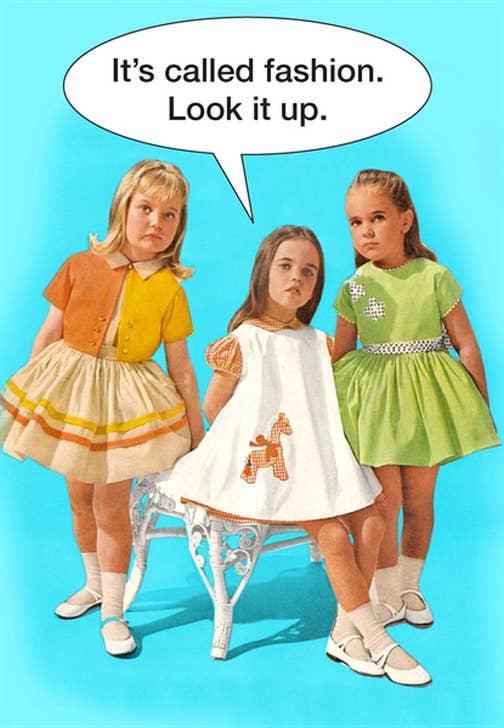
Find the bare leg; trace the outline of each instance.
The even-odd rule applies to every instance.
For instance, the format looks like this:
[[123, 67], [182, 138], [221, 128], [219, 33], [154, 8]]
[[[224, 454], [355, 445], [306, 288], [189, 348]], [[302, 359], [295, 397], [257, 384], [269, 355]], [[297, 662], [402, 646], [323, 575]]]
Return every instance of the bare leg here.
[[[434, 492], [439, 466], [429, 467], [402, 466], [404, 527], [402, 534], [400, 563], [401, 589], [419, 591], [419, 581], [430, 543], [434, 524], [434, 509], [433, 504]], [[407, 593], [402, 596], [409, 610], [422, 610], [425, 606], [425, 601], [414, 593]], [[432, 615], [428, 615], [427, 622], [432, 619]]]
[[[352, 533], [354, 554], [357, 565], [364, 577], [368, 590], [375, 571], [380, 544], [384, 534], [384, 523], [376, 504], [352, 513], [339, 517]], [[365, 649], [362, 639], [348, 639], [352, 636], [361, 637], [360, 633], [348, 617], [346, 612], [342, 605], [338, 603], [336, 620], [333, 626], [331, 636], [334, 643], [341, 646], [345, 653], [351, 657], [360, 660], [370, 660], [369, 652]]]
[[[103, 600], [102, 605], [102, 619], [113, 617], [122, 618], [124, 590], [131, 551], [132, 537], [129, 510], [129, 500], [132, 481], [130, 479], [113, 483], [95, 485], [93, 504], [97, 527], [97, 551], [102, 573]], [[115, 641], [127, 640], [131, 635], [126, 624], [115, 621], [107, 624], [103, 627], [104, 638]]]
[[403, 495], [403, 506], [404, 522], [401, 543], [401, 553], [414, 558], [425, 559], [427, 555], [433, 530], [434, 518], [433, 498], [435, 485], [440, 466], [424, 467], [402, 466]]
[[369, 601], [368, 587], [365, 579], [357, 564], [351, 542], [344, 526], [337, 518], [304, 522], [300, 524], [316, 542], [325, 560], [325, 565], [328, 578], [338, 601], [346, 611], [353, 610]]
[[79, 616], [68, 610], [67, 605], [83, 605], [96, 603], [96, 598], [93, 594], [101, 595], [101, 582], [100, 571], [97, 556], [97, 531], [93, 508], [94, 485], [71, 478], [66, 478], [67, 485], [72, 513], [74, 535], [82, 558], [86, 575], [86, 589], [79, 590], [63, 603], [57, 607], [56, 612], [60, 616]]
[[385, 523], [380, 513], [378, 505], [372, 505], [368, 507], [341, 517], [350, 530], [354, 540], [354, 551], [357, 564], [364, 577], [364, 578], [369, 589], [377, 564], [378, 555], [385, 530]]

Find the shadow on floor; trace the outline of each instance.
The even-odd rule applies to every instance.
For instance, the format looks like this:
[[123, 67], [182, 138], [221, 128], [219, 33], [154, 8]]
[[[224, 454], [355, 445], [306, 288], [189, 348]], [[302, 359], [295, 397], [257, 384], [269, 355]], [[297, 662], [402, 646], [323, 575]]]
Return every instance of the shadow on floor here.
[[[252, 650], [271, 645], [299, 642], [325, 637], [329, 632], [335, 613], [335, 600], [322, 564], [310, 564], [304, 568], [291, 569], [281, 572], [274, 579], [257, 583], [249, 583], [234, 609], [234, 624], [243, 624], [271, 620], [295, 620], [288, 627], [257, 640], [231, 648], [226, 659], [230, 660]], [[213, 621], [213, 604], [206, 591], [194, 596], [194, 588], [188, 587], [183, 589], [148, 592], [139, 596], [129, 612], [136, 614], [155, 610], [176, 612], [158, 619], [134, 627], [134, 632], [140, 651], [143, 639], [158, 632], [204, 620]], [[185, 596], [189, 592], [193, 595]]]

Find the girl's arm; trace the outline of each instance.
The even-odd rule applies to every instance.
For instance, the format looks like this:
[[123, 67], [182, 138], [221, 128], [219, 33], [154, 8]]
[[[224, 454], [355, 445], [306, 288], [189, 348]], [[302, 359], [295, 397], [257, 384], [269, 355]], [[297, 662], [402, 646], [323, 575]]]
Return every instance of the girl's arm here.
[[198, 388], [194, 370], [188, 354], [186, 339], [175, 342], [165, 342], [165, 352], [168, 371], [174, 382], [179, 393], [184, 401], [191, 434], [191, 449], [195, 449], [204, 436], [204, 429], [200, 406]]
[[488, 405], [488, 394], [486, 380], [482, 358], [474, 333], [464, 308], [463, 304], [460, 300], [454, 307], [443, 319], [447, 331], [454, 348], [458, 353], [460, 361], [472, 378], [483, 397]]
[[356, 349], [357, 339], [357, 326], [343, 318], [344, 317], [338, 315], [332, 353], [332, 363], [336, 362], [346, 354]]
[[30, 356], [30, 360], [44, 350], [48, 345], [61, 339], [63, 335], [63, 311], [51, 304], [48, 314], [37, 334], [34, 340]]
[[203, 405], [203, 409], [209, 423], [212, 424], [221, 410], [229, 400], [236, 386], [238, 379], [234, 376], [227, 372], [221, 371], [214, 371], [206, 392]]

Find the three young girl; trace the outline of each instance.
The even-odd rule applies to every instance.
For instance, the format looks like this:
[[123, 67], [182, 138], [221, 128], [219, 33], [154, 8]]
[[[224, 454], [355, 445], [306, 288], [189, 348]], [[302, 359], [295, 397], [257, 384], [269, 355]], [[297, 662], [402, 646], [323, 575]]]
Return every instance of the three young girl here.
[[[432, 535], [434, 486], [440, 465], [499, 442], [489, 411], [484, 369], [476, 339], [460, 299], [462, 290], [450, 272], [436, 262], [436, 255], [421, 243], [417, 216], [406, 183], [395, 173], [376, 170], [363, 170], [356, 176], [346, 196], [346, 210], [354, 247], [357, 270], [341, 287], [335, 303], [338, 314], [334, 347], [334, 374], [345, 433], [359, 462], [373, 467], [386, 495], [380, 506], [386, 526], [375, 576], [377, 598], [376, 613], [383, 624], [405, 620], [417, 626], [429, 626], [434, 618], [418, 584]], [[398, 512], [403, 507], [403, 526], [398, 559]], [[446, 352], [452, 344], [458, 354], [459, 363]], [[356, 351], [357, 336], [363, 347]]]
[[[186, 299], [178, 280], [191, 275], [179, 262], [187, 215], [187, 182], [174, 166], [147, 160], [136, 165], [124, 176], [113, 199], [106, 241], [91, 240], [92, 250], [69, 258], [45, 291], [51, 309], [35, 341], [30, 363], [14, 375], [2, 392], [4, 450], [20, 458], [27, 456], [66, 476], [73, 516], [74, 530], [86, 572], [86, 586], [55, 609], [62, 618], [76, 618], [98, 604], [102, 605], [102, 633], [108, 653], [125, 654], [136, 646], [122, 615], [122, 600], [131, 544], [128, 503], [132, 477], [169, 469], [163, 477], [164, 488], [230, 519], [300, 524], [319, 544], [338, 603], [338, 615], [327, 645], [327, 654], [356, 671], [410, 685], [428, 684], [430, 675], [388, 636], [382, 625], [405, 618], [413, 624], [429, 624], [433, 618], [418, 585], [432, 530], [432, 494], [439, 464], [499, 442], [489, 413], [483, 369], [475, 339], [460, 301], [460, 288], [448, 271], [435, 263], [435, 255], [421, 244], [415, 211], [404, 183], [397, 175], [370, 170], [357, 175], [345, 201], [359, 270], [342, 286], [335, 304], [339, 313], [334, 346], [334, 373], [344, 429], [355, 458], [343, 434], [330, 364], [327, 336], [308, 326], [320, 301], [324, 279], [323, 254], [316, 236], [305, 227], [283, 226], [266, 238], [257, 254], [247, 298], [230, 322], [229, 335], [209, 347], [206, 360], [215, 369], [203, 405], [212, 427], [204, 439], [196, 383], [184, 340], [192, 330]], [[163, 340], [170, 379], [149, 359]], [[402, 503], [405, 514], [398, 570], [397, 516]], [[379, 604], [372, 609], [368, 592], [380, 553], [375, 579]], [[460, 357], [462, 366], [445, 352], [447, 332]], [[202, 440], [198, 448], [171, 467]], [[358, 335], [364, 348], [355, 350]]]
[[[196, 382], [185, 341], [193, 331], [186, 298], [178, 279], [188, 278], [192, 272], [180, 264], [180, 253], [186, 226], [188, 183], [175, 166], [149, 159], [135, 165], [122, 179], [112, 200], [107, 237], [101, 244], [92, 236], [90, 250], [69, 257], [44, 292], [51, 308], [34, 342], [30, 362], [13, 376], [1, 392], [3, 450], [20, 459], [28, 456], [66, 477], [77, 544], [82, 556], [86, 577], [85, 586], [55, 608], [59, 618], [74, 619], [101, 603], [102, 635], [109, 654], [125, 654], [135, 649], [135, 642], [123, 617], [123, 596], [131, 549], [129, 501], [132, 478], [168, 467], [202, 439], [203, 427]], [[170, 378], [149, 359], [163, 340]]]

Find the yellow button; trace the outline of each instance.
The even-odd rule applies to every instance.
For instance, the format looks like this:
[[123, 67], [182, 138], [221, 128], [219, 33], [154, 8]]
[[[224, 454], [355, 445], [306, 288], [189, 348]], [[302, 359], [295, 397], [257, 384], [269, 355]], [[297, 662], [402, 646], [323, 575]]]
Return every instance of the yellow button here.
[[128, 336], [124, 338], [125, 341], [129, 341], [130, 339], [130, 337]]
[[128, 349], [127, 348], [123, 348], [122, 351], [123, 355], [124, 354], [128, 353]]
[[130, 271], [133, 267], [133, 266], [130, 262], [130, 265], [129, 263], [127, 267]]
[[101, 321], [105, 321], [105, 317], [104, 316], [100, 314], [99, 316], [98, 314], [98, 320]]
[[128, 328], [132, 328], [133, 327], [133, 323], [131, 322], [127, 322], [127, 326]]

